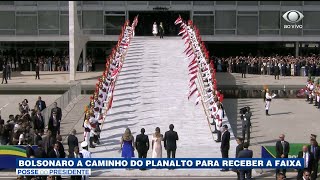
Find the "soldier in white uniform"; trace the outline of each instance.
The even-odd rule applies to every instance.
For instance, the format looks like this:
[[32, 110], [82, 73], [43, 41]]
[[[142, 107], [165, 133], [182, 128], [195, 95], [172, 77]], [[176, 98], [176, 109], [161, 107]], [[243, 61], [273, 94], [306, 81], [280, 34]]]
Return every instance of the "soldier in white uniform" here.
[[[83, 158], [92, 158], [91, 156], [91, 152], [88, 151], [88, 143], [85, 141], [81, 143], [82, 150], [80, 152], [83, 156]], [[89, 180], [89, 176], [83, 176], [83, 180]]]
[[276, 94], [272, 94], [272, 96], [269, 92], [269, 89], [266, 89], [265, 100], [265, 105], [266, 115], [269, 116], [270, 116], [268, 112], [269, 112], [270, 104], [271, 104], [271, 100], [275, 97], [276, 97]]

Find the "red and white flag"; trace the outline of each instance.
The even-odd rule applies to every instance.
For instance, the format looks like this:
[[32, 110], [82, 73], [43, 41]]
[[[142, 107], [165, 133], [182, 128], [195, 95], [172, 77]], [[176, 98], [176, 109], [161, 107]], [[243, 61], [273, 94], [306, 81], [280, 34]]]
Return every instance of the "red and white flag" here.
[[199, 93], [196, 99], [196, 104], [194, 105], [198, 105], [201, 99], [201, 94]]
[[181, 23], [182, 23], [182, 19], [180, 15], [179, 16], [175, 21], [174, 24], [177, 25]]
[[183, 34], [187, 33], [186, 32], [186, 30], [187, 29], [183, 28], [179, 31], [178, 35]]
[[188, 99], [189, 100], [192, 95], [197, 92], [198, 92], [198, 89], [196, 87], [195, 89], [189, 92]]

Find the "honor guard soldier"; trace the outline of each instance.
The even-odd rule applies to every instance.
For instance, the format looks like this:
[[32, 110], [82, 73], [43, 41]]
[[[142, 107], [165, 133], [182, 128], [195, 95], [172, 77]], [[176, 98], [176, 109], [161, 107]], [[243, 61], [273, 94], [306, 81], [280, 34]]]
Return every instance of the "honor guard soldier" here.
[[275, 96], [276, 98], [276, 94], [272, 94], [271, 96], [271, 92], [270, 94], [269, 89], [264, 90], [266, 91], [264, 99], [265, 101], [265, 105], [266, 115], [269, 116], [270, 116], [269, 114], [269, 110], [271, 102], [271, 101]]

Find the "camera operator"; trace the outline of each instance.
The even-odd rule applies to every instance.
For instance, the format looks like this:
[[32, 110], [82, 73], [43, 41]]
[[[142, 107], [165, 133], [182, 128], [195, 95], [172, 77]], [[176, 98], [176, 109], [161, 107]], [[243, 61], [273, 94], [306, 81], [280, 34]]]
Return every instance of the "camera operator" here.
[[246, 133], [247, 135], [247, 141], [250, 145], [250, 132], [251, 122], [251, 118], [252, 114], [250, 110], [250, 107], [245, 107], [241, 109], [240, 110], [240, 115], [241, 113], [240, 117], [242, 122], [242, 137], [244, 141], [245, 139]]

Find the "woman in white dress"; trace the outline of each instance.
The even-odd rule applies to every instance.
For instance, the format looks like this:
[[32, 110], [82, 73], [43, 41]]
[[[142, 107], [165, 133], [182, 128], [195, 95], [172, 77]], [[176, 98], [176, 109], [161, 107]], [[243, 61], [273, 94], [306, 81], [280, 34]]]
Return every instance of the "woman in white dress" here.
[[152, 33], [156, 38], [157, 33], [158, 35], [158, 30], [156, 22], [154, 22], [152, 32]]
[[163, 136], [160, 132], [160, 128], [158, 126], [155, 130], [155, 133], [153, 134], [152, 141], [152, 158], [162, 158], [162, 143], [161, 143], [163, 140]]

